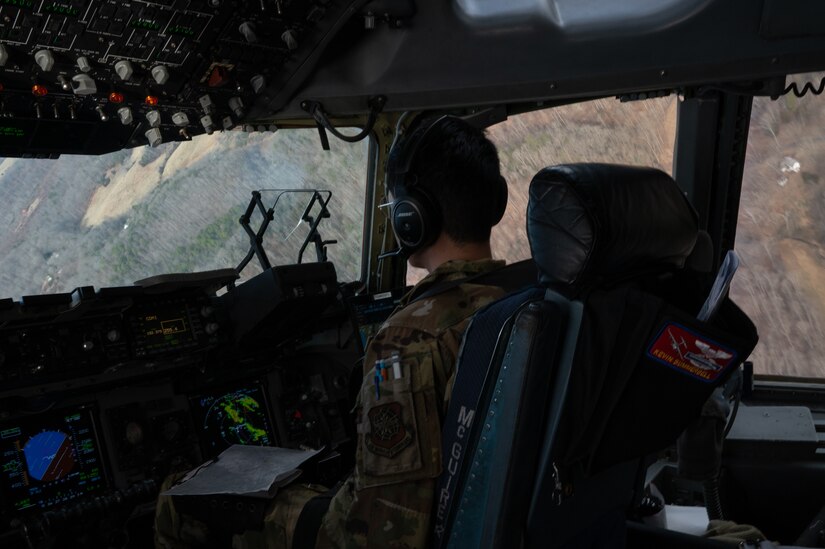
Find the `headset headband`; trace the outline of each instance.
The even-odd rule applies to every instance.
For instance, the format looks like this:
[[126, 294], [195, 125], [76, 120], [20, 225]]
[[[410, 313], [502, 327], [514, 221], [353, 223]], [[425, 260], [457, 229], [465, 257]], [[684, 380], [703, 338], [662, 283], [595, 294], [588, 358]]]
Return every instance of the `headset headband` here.
[[[446, 119], [460, 119], [451, 115], [442, 115], [424, 129], [416, 128], [410, 135], [409, 140], [398, 140], [389, 153], [390, 161], [388, 167], [387, 185], [389, 190], [393, 189], [399, 184], [404, 184], [408, 174], [413, 165], [419, 149], [436, 127], [440, 125]], [[393, 155], [397, 155], [397, 159], [393, 160]]]

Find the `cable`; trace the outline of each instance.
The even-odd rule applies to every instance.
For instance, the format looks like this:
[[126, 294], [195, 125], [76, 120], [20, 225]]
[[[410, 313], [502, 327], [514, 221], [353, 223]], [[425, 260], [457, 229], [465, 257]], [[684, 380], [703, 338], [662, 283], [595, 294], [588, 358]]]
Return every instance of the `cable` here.
[[734, 424], [741, 401], [744, 384], [743, 374], [741, 370], [737, 370], [734, 374], [736, 380], [736, 384], [733, 395], [734, 399], [734, 403], [733, 408], [727, 420], [722, 439], [726, 439]]
[[810, 81], [805, 82], [801, 90], [799, 88], [797, 82], [791, 82], [791, 84], [785, 88], [782, 94], [783, 96], [791, 92], [797, 97], [801, 98], [810, 92], [813, 95], [821, 95], [825, 89], [825, 76], [820, 81], [818, 86], [814, 87], [813, 83]]
[[703, 485], [703, 489], [705, 501], [705, 506], [710, 520], [724, 520], [720, 495], [719, 476], [715, 475], [714, 477], [705, 481]]
[[351, 136], [342, 133], [335, 128], [329, 120], [320, 102], [314, 101], [303, 101], [300, 106], [313, 117], [319, 127], [328, 131], [338, 138], [346, 142], [353, 143], [360, 141], [367, 137], [373, 130], [378, 115], [383, 109], [386, 99], [384, 96], [377, 96], [369, 100], [370, 111], [366, 122], [361, 132]]
[[[378, 261], [377, 271], [379, 279], [379, 286], [383, 274], [382, 266], [383, 262], [386, 258], [401, 254], [400, 248], [392, 252], [387, 252], [387, 240], [390, 230], [383, 230], [382, 241]], [[391, 155], [399, 140], [402, 133], [402, 124], [411, 113], [406, 111], [400, 115], [395, 127], [395, 133], [389, 149], [388, 157]], [[391, 203], [379, 205], [379, 210], [384, 210], [384, 221], [389, 224], [390, 211]], [[387, 183], [385, 174], [384, 186], [386, 190]]]

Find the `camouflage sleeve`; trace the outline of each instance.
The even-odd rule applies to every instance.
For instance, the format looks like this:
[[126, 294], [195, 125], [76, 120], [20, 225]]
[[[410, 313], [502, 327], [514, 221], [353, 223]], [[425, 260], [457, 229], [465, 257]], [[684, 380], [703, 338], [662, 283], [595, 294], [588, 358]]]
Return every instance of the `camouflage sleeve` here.
[[336, 495], [324, 520], [326, 532], [336, 546], [349, 548], [372, 547], [424, 547], [428, 544], [435, 483], [441, 469], [441, 419], [445, 373], [440, 340], [428, 333], [408, 328], [389, 326], [377, 335], [371, 345], [366, 358], [370, 367], [363, 380], [356, 407], [358, 437], [355, 474]]
[[[325, 492], [326, 488], [316, 485], [294, 484], [279, 490], [269, 505], [264, 518], [261, 529], [249, 530], [234, 535], [232, 541], [232, 549], [288, 549], [292, 546], [295, 527], [305, 504], [312, 498]], [[160, 495], [158, 499], [155, 518], [155, 549], [192, 549], [196, 547], [215, 547], [214, 532], [210, 532], [207, 524], [177, 510], [172, 497]], [[166, 478], [161, 488], [161, 493], [172, 487], [185, 473], [177, 473]], [[322, 538], [316, 545], [317, 549], [326, 549], [329, 545], [324, 543]]]
[[[206, 524], [187, 515], [180, 514], [177, 510], [171, 496], [160, 495], [157, 500], [155, 516], [155, 527], [154, 540], [156, 549], [187, 549], [207, 544], [210, 538], [210, 534]], [[167, 476], [162, 485], [160, 491], [162, 493], [169, 489], [181, 478], [186, 475], [186, 471]]]

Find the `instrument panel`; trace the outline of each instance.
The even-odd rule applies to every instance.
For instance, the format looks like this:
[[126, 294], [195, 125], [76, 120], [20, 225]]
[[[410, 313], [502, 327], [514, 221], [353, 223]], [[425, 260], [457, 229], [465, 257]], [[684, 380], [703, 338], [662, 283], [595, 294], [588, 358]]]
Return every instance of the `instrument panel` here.
[[[0, 301], [0, 547], [37, 547], [52, 544], [103, 546], [103, 537], [123, 536], [125, 547], [140, 547], [149, 541], [125, 530], [143, 522], [142, 535], [151, 535], [152, 510], [162, 480], [171, 473], [190, 470], [235, 444], [327, 449], [323, 463], [304, 473], [316, 481], [332, 481], [350, 465], [354, 435], [350, 412], [349, 378], [358, 354], [352, 321], [339, 301], [334, 269], [328, 264], [276, 267], [259, 275], [279, 297], [261, 307], [265, 318], [258, 328], [265, 330], [267, 321], [276, 327], [282, 311], [301, 306], [313, 326], [303, 333], [271, 334], [266, 343], [247, 344], [244, 337], [236, 337], [231, 318], [242, 317], [244, 283], [218, 297], [213, 289], [230, 278], [224, 273], [194, 283], [167, 279], [145, 286], [94, 290], [84, 287], [72, 293]], [[246, 281], [259, 290], [261, 280]]]
[[[97, 154], [143, 145], [157, 146], [164, 142], [188, 140], [196, 135], [231, 129], [249, 120], [272, 114], [280, 108], [322, 51], [326, 40], [350, 15], [351, 1], [325, 0], [128, 0], [1, 0], [0, 5], [0, 155], [48, 157], [62, 153]], [[249, 126], [255, 130], [269, 127]]]

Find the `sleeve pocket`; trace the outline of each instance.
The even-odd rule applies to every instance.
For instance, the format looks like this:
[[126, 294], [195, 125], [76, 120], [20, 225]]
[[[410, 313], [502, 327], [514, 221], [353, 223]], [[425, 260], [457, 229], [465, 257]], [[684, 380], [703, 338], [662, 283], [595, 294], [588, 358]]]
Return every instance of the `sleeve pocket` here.
[[402, 374], [401, 378], [383, 380], [379, 385], [380, 397], [376, 392], [373, 370], [366, 376], [359, 395], [361, 405], [358, 417], [358, 443], [356, 459], [357, 485], [359, 489], [436, 476], [440, 473], [440, 421], [437, 413], [435, 393], [432, 375], [432, 359], [428, 355], [402, 358]]

